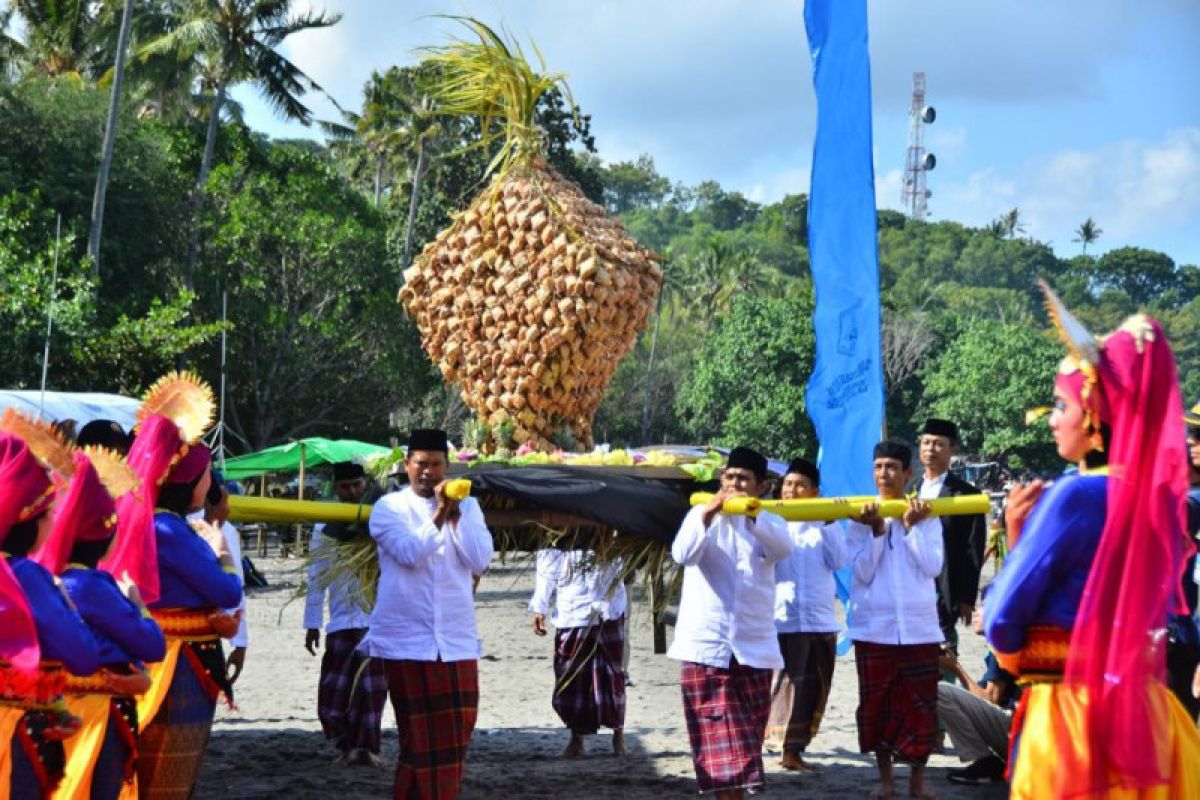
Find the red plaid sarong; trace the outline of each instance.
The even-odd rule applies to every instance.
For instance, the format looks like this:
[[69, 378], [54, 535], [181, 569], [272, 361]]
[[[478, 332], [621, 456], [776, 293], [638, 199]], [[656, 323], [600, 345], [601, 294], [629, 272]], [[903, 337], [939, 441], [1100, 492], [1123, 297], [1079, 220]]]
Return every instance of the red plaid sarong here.
[[356, 653], [355, 649], [367, 632], [367, 628], [354, 628], [327, 633], [318, 689], [318, 716], [326, 737], [335, 740], [338, 748], [343, 751], [359, 748], [378, 754], [381, 748], [381, 728], [383, 711], [387, 698], [387, 681], [382, 661]]
[[400, 660], [384, 660], [387, 680], [399, 732], [400, 749], [393, 795], [396, 800], [451, 800], [458, 796], [467, 749], [477, 716], [479, 696], [477, 662], [473, 660], [455, 662]]
[[859, 706], [856, 714], [861, 752], [888, 751], [906, 762], [923, 763], [932, 751], [937, 737], [937, 693], [939, 644], [889, 645], [856, 641], [854, 649], [859, 682]]
[[622, 667], [624, 644], [624, 618], [586, 626], [556, 630], [554, 666], [556, 681], [552, 701], [553, 708], [570, 730], [578, 734], [595, 734], [601, 726], [618, 729], [623, 727], [626, 701], [624, 674]]
[[721, 668], [690, 662], [682, 662], [681, 687], [694, 765], [700, 792], [707, 792], [761, 786], [764, 782], [762, 749], [771, 700], [771, 670], [745, 666], [732, 659], [729, 668]]

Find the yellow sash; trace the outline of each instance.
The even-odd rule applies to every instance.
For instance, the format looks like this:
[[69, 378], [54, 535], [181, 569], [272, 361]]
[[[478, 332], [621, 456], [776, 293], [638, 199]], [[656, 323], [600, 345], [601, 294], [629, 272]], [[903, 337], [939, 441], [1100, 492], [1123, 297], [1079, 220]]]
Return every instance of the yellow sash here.
[[25, 712], [22, 708], [6, 705], [0, 705], [0, 800], [9, 800], [12, 780], [11, 776], [12, 764], [12, 741], [17, 727]]
[[162, 661], [147, 665], [147, 671], [151, 679], [151, 688], [137, 699], [139, 728], [143, 731], [150, 725], [169, 692], [174, 674], [185, 640], [168, 636], [166, 640], [166, 655]]
[[82, 726], [76, 734], [64, 740], [65, 766], [63, 777], [52, 797], [56, 800], [87, 800], [91, 795], [92, 773], [105, 739], [111, 711], [111, 695], [94, 695], [68, 695], [66, 700], [68, 711], [82, 720]]

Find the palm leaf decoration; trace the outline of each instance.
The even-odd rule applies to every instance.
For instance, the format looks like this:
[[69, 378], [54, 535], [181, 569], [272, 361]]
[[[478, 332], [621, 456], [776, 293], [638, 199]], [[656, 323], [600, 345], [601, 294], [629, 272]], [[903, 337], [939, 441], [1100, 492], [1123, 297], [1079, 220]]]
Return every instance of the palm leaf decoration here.
[[616, 369], [647, 325], [663, 278], [654, 254], [634, 242], [621, 225], [546, 163], [544, 135], [534, 120], [538, 99], [556, 87], [571, 101], [562, 74], [548, 72], [535, 46], [536, 71], [519, 45], [475, 19], [454, 17], [472, 37], [425, 50], [440, 78], [431, 91], [436, 114], [477, 119], [483, 136], [476, 146], [495, 150], [484, 176], [491, 183], [426, 247], [407, 270], [399, 298], [417, 324], [424, 348], [449, 382], [457, 382], [466, 405], [498, 435], [483, 447], [489, 452], [527, 443], [542, 450], [553, 450], [559, 440], [592, 448], [591, 420]]

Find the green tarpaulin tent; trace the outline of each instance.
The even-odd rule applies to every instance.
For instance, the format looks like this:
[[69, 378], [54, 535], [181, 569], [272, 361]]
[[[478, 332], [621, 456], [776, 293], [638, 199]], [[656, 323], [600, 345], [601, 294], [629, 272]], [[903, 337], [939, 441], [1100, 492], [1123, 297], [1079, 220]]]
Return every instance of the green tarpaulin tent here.
[[365, 461], [391, 452], [390, 448], [353, 440], [333, 440], [322, 438], [309, 438], [226, 460], [223, 473], [226, 478], [241, 479], [271, 473], [300, 471], [314, 466], [345, 461]]

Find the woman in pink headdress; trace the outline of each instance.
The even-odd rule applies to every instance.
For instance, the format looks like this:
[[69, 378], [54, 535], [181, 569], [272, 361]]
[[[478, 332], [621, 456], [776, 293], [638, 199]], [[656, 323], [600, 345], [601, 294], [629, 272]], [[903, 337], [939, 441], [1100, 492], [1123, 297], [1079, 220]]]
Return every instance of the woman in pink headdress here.
[[1173, 354], [1157, 320], [1135, 316], [1100, 343], [1092, 339], [1046, 287], [1050, 310], [1073, 351], [1059, 369], [1050, 424], [1060, 456], [1080, 465], [1080, 471], [1043, 488], [1040, 484], [1014, 489], [1007, 520], [1011, 537], [1020, 536], [985, 602], [985, 633], [1002, 666], [1027, 686], [1014, 720], [1010, 774], [1013, 798], [1091, 797], [1200, 798], [1200, 733], [1165, 683], [1165, 628], [1169, 616], [1182, 604], [1180, 575], [1191, 546], [1185, 534], [1184, 505], [1187, 483], [1180, 397]]

